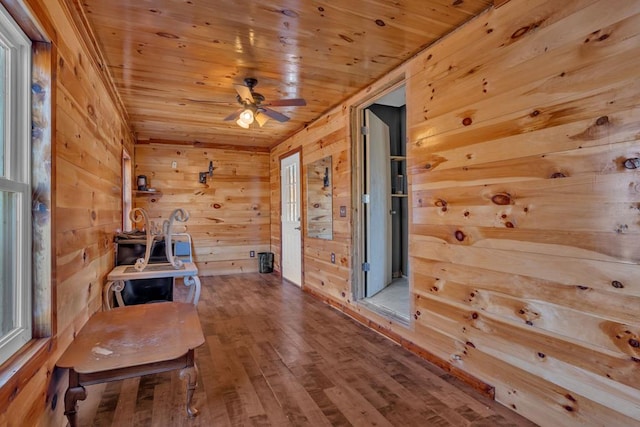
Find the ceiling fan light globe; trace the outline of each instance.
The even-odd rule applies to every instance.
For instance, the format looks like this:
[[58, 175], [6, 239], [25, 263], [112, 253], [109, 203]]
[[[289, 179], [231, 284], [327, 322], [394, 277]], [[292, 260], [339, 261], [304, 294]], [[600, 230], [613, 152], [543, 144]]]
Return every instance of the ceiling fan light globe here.
[[250, 125], [254, 120], [254, 114], [252, 110], [247, 108], [240, 115], [239, 120], [248, 125]]
[[249, 128], [249, 124], [243, 121], [242, 118], [239, 118], [236, 122], [239, 126], [245, 129], [247, 129]]
[[255, 120], [259, 125], [261, 128], [269, 119], [269, 117], [259, 111], [255, 114]]

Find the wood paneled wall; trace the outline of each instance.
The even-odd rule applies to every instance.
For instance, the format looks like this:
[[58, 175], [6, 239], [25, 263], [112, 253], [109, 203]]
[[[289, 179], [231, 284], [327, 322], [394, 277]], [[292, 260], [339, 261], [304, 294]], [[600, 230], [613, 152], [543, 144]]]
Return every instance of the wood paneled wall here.
[[[280, 271], [281, 259], [281, 234], [280, 159], [287, 156], [293, 150], [301, 148], [302, 177], [307, 177], [307, 165], [328, 156], [332, 156], [331, 182], [333, 227], [333, 240], [328, 240], [308, 237], [306, 222], [308, 211], [306, 207], [306, 194], [302, 193], [301, 198], [303, 202], [303, 246], [304, 284], [336, 298], [342, 298], [348, 290], [351, 273], [350, 253], [351, 243], [350, 207], [351, 203], [351, 154], [348, 142], [348, 130], [345, 126], [348, 120], [348, 111], [338, 110], [329, 114], [278, 146], [271, 153], [270, 175], [271, 179], [271, 246], [275, 256], [275, 269]], [[340, 206], [345, 206], [349, 214], [345, 217], [339, 217]], [[331, 253], [335, 253], [335, 264], [331, 263]]]
[[[160, 191], [161, 195], [140, 195], [134, 198], [134, 206], [146, 208], [151, 220], [161, 225], [175, 208], [185, 208], [191, 216], [187, 222], [176, 227], [175, 231], [184, 230], [192, 235], [195, 260], [201, 276], [251, 272], [258, 272], [258, 252], [270, 251], [269, 152], [212, 148], [197, 148], [181, 145], [145, 144], [136, 146], [134, 175], [147, 175], [150, 186]], [[199, 172], [207, 171], [211, 160], [214, 166], [213, 177], [207, 177], [207, 184], [201, 184], [198, 180]], [[256, 256], [251, 259], [249, 251], [255, 251]], [[177, 163], [176, 168], [172, 168], [173, 161]]]
[[632, 425], [640, 423], [640, 377], [638, 340], [640, 336], [640, 266], [638, 172], [624, 166], [628, 158], [638, 158], [640, 88], [638, 84], [640, 13], [639, 2], [583, 1], [570, 3], [512, 1], [497, 11], [481, 17], [410, 63], [408, 85], [409, 161], [412, 211], [411, 256], [415, 327], [421, 345], [495, 386], [497, 399], [542, 425]]
[[[351, 302], [350, 264], [352, 248], [350, 222], [336, 215], [338, 205], [351, 205], [350, 108], [386, 84], [384, 80], [351, 99], [272, 151], [272, 202], [275, 210], [279, 203], [278, 160], [283, 153], [301, 146], [304, 164], [329, 153], [343, 160], [334, 165], [334, 221], [337, 231], [332, 242], [305, 238], [304, 287], [348, 311], [361, 315], [450, 364], [494, 386], [497, 400], [541, 425], [640, 425], [640, 242], [638, 148], [640, 133], [640, 87], [637, 70], [640, 66], [640, 2], [583, 0], [570, 2], [513, 0], [488, 12], [426, 50], [388, 77], [404, 72], [407, 80], [408, 151], [410, 202], [410, 278], [413, 301], [412, 324], [406, 328], [384, 319]], [[272, 241], [274, 252], [279, 253], [278, 217], [273, 213]], [[335, 251], [340, 262], [335, 267], [329, 263], [329, 251]]]
[[55, 94], [52, 110], [54, 135], [54, 219], [55, 247], [53, 285], [55, 307], [52, 350], [48, 359], [33, 375], [24, 386], [14, 392], [5, 412], [0, 415], [0, 425], [62, 425], [66, 422], [63, 417], [64, 392], [68, 384], [66, 374], [54, 368], [56, 361], [91, 314], [101, 308], [101, 290], [107, 274], [113, 267], [113, 234], [121, 225], [121, 155], [123, 146], [132, 152], [133, 140], [122, 111], [112, 96], [103, 67], [99, 66], [99, 59], [93, 51], [87, 34], [77, 26], [74, 11], [61, 0], [52, 0], [47, 2], [25, 1], [51, 38], [54, 46]]

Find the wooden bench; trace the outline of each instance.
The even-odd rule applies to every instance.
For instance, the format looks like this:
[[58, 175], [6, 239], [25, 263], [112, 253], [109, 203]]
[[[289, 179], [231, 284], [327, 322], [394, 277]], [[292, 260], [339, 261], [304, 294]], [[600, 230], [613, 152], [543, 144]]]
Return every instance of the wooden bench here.
[[180, 369], [180, 377], [187, 380], [186, 412], [190, 418], [198, 414], [191, 402], [197, 382], [197, 370], [194, 358], [194, 349], [203, 344], [204, 339], [196, 308], [193, 304], [177, 302], [163, 302], [159, 303], [127, 306], [97, 313], [91, 317], [80, 331], [57, 363], [57, 367], [69, 369], [69, 386], [65, 395], [65, 413], [72, 427], [77, 426], [77, 401], [86, 399], [86, 385], [119, 380], [171, 370]]

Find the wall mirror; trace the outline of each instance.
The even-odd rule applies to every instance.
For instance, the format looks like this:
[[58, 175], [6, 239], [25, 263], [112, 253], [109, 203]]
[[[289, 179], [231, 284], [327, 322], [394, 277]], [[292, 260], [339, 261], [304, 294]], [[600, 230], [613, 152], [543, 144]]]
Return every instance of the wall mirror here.
[[306, 184], [307, 200], [307, 236], [310, 237], [331, 240], [332, 236], [332, 159], [330, 155], [307, 165], [307, 180]]

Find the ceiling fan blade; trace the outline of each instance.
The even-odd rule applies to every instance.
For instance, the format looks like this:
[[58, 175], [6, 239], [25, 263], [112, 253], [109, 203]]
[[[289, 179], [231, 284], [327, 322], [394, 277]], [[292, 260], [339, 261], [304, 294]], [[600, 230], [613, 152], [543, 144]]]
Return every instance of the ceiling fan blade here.
[[285, 115], [273, 110], [266, 108], [261, 108], [260, 111], [267, 116], [280, 122], [285, 122], [289, 120], [290, 118]]
[[285, 99], [270, 101], [267, 103], [262, 105], [275, 106], [306, 106], [306, 102], [304, 99], [300, 98], [296, 98], [294, 99]]
[[245, 109], [241, 108], [240, 108], [228, 116], [223, 119], [225, 121], [230, 121], [238, 119], [238, 118], [240, 115], [240, 113]]
[[236, 90], [242, 101], [246, 101], [250, 103], [255, 103], [253, 96], [250, 89], [247, 86], [235, 84], [234, 86]]
[[269, 119], [269, 117], [267, 115], [260, 111], [258, 111], [255, 116], [255, 120], [259, 125], [261, 128]]

